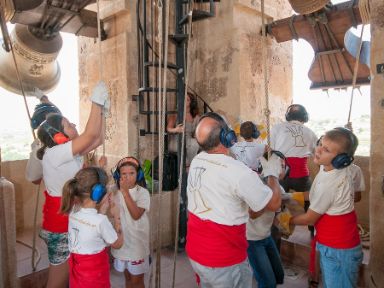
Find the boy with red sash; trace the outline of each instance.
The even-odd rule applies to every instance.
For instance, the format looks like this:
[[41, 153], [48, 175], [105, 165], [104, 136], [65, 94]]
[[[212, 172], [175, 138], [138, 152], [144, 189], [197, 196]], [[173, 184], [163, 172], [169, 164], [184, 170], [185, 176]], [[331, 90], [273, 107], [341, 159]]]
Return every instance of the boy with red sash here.
[[338, 287], [357, 287], [359, 267], [362, 263], [363, 255], [357, 225], [357, 217], [354, 208], [354, 192], [353, 173], [350, 165], [353, 160], [353, 156], [358, 145], [358, 140], [352, 132], [345, 128], [338, 127], [327, 132], [315, 152], [314, 162], [320, 166], [320, 170], [313, 183], [310, 192], [310, 207], [306, 213], [290, 218], [289, 225], [315, 225], [316, 233], [312, 247], [310, 273], [314, 273], [315, 261], [315, 246], [320, 254], [320, 264], [323, 275], [323, 286], [327, 288]]

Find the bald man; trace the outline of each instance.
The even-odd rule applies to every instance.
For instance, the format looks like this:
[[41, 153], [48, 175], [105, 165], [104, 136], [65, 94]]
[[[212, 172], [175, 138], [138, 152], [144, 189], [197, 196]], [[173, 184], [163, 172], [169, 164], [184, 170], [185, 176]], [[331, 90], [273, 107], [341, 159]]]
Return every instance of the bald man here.
[[196, 139], [202, 150], [192, 161], [189, 172], [187, 189], [188, 199], [188, 222], [186, 251], [201, 287], [218, 287], [223, 288], [244, 287], [249, 288], [252, 284], [252, 274], [247, 257], [246, 224], [250, 215], [252, 219], [260, 215], [265, 210], [275, 211], [280, 208], [281, 201], [279, 184], [277, 178], [281, 171], [281, 160], [277, 157], [272, 157], [263, 168], [264, 176], [268, 176], [268, 185], [263, 184], [258, 175], [241, 162], [229, 156], [229, 149], [236, 141], [236, 135], [228, 126], [221, 116], [210, 111], [202, 116], [196, 128]]

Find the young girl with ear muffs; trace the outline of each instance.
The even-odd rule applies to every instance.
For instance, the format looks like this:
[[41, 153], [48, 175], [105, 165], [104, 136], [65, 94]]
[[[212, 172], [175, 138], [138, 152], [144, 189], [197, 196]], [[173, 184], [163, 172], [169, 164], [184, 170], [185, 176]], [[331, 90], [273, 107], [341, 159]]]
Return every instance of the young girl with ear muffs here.
[[114, 258], [114, 269], [124, 273], [126, 287], [144, 287], [144, 274], [149, 271], [149, 257], [150, 253], [149, 246], [149, 235], [150, 227], [148, 214], [150, 207], [150, 195], [148, 191], [145, 187], [144, 174], [137, 159], [133, 157], [125, 157], [118, 162], [112, 174], [119, 189], [113, 196], [113, 204], [116, 208], [114, 215], [114, 223], [118, 222], [124, 236], [124, 245], [119, 249], [111, 249], [111, 253]]
[[88, 167], [82, 169], [76, 173], [75, 177], [67, 181], [63, 188], [63, 193], [61, 205], [61, 213], [69, 214], [69, 222], [68, 233], [70, 257], [69, 262], [70, 269], [69, 276], [69, 287], [98, 288], [106, 288], [110, 287], [110, 277], [109, 256], [106, 249], [107, 244], [116, 249], [121, 247], [123, 243], [123, 237], [120, 228], [116, 227], [118, 231], [116, 232], [106, 216], [97, 212], [96, 207], [106, 194], [106, 189], [107, 175], [103, 169], [96, 167]]
[[38, 159], [42, 160], [43, 174], [43, 179], [46, 188], [43, 212], [42, 228], [40, 232], [40, 236], [46, 243], [48, 247], [48, 258], [50, 263], [47, 286], [47, 288], [68, 288], [68, 260], [69, 256], [68, 243], [68, 216], [59, 213], [63, 186], [65, 182], [73, 177], [83, 166], [83, 159], [81, 156], [98, 147], [103, 142], [103, 116], [104, 112], [109, 110], [109, 98], [108, 89], [105, 83], [101, 81], [94, 88], [90, 99], [92, 103], [90, 114], [84, 131], [79, 135], [74, 124], [60, 114], [55, 114], [49, 115], [45, 121], [39, 126], [37, 134], [43, 146], [37, 152]]

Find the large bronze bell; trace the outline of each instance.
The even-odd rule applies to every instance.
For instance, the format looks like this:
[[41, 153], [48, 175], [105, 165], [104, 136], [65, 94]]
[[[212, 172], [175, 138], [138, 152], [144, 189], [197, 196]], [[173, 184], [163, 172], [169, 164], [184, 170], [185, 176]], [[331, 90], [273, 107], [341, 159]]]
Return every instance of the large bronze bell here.
[[[56, 59], [62, 46], [62, 39], [59, 33], [47, 38], [37, 37], [32, 30], [35, 28], [24, 25], [16, 24], [10, 36], [16, 60], [17, 65], [25, 94], [29, 97], [35, 86], [45, 92], [51, 91], [57, 84], [60, 78], [60, 68]], [[11, 52], [6, 52], [3, 46], [0, 49], [0, 86], [14, 93], [22, 95], [22, 91], [17, 76], [14, 59]]]

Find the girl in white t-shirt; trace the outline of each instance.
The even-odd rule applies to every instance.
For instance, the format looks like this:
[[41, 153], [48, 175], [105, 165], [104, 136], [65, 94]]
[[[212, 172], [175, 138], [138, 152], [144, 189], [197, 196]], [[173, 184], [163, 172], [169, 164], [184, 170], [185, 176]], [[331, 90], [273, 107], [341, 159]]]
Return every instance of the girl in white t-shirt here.
[[68, 288], [68, 259], [69, 255], [68, 244], [68, 216], [59, 213], [62, 194], [64, 184], [76, 174], [83, 166], [82, 156], [99, 146], [103, 140], [102, 132], [104, 123], [103, 118], [103, 111], [109, 109], [109, 97], [108, 88], [104, 82], [100, 81], [94, 88], [90, 99], [92, 103], [91, 109], [86, 126], [83, 132], [79, 135], [75, 124], [71, 123], [68, 119], [59, 114], [54, 114], [48, 115], [46, 119], [38, 128], [37, 134], [42, 146], [37, 152], [37, 158], [41, 160], [42, 168], [42, 177], [47, 191], [44, 191], [45, 199], [43, 210], [42, 228], [40, 232], [40, 236], [46, 243], [48, 248], [49, 270], [47, 288]]
[[112, 249], [112, 254], [115, 259], [114, 264], [115, 269], [120, 272], [124, 272], [126, 287], [145, 287], [144, 282], [144, 275], [149, 269], [149, 257], [150, 253], [149, 246], [149, 230], [150, 230], [148, 213], [150, 206], [150, 194], [145, 187], [144, 174], [137, 159], [133, 157], [125, 157], [118, 162], [113, 172], [113, 176], [119, 189], [113, 196], [113, 204], [115, 209], [114, 218], [115, 223], [118, 222], [124, 236], [124, 245], [119, 249]]
[[96, 167], [88, 167], [82, 169], [76, 173], [75, 177], [67, 181], [64, 186], [61, 207], [61, 213], [69, 214], [68, 235], [70, 256], [69, 263], [70, 270], [69, 275], [69, 287], [98, 288], [106, 288], [110, 287], [110, 278], [109, 257], [106, 248], [109, 244], [113, 248], [118, 248], [122, 246], [123, 242], [123, 237], [121, 232], [117, 233], [108, 219], [106, 215], [99, 214], [96, 207], [106, 194], [106, 189], [107, 175], [103, 169]]

